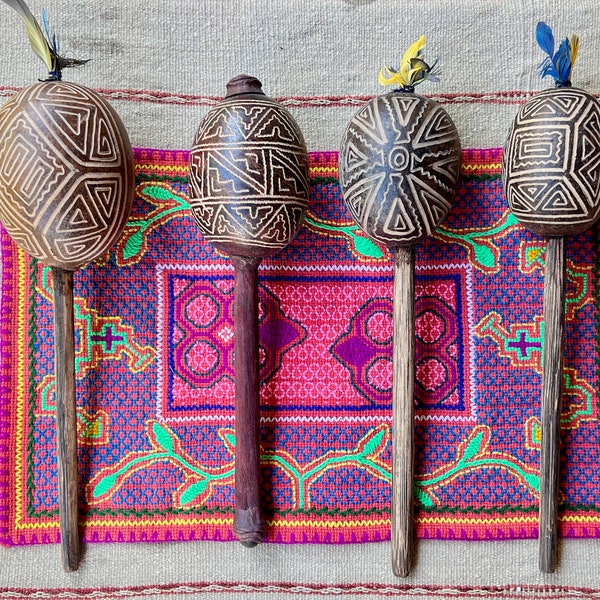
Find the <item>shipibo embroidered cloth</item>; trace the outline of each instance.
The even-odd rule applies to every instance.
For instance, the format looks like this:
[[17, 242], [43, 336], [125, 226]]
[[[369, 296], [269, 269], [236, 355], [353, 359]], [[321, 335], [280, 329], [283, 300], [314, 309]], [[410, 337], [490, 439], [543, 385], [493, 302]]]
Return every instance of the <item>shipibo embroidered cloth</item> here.
[[[81, 526], [87, 541], [231, 540], [235, 440], [233, 358], [233, 270], [229, 261], [204, 242], [187, 208], [187, 152], [137, 149], [136, 154], [137, 192], [134, 210], [122, 237], [109, 254], [75, 275], [76, 367], [78, 401]], [[507, 209], [500, 184], [500, 150], [466, 150], [455, 206], [438, 232], [416, 249], [416, 512], [418, 536], [433, 538], [499, 539], [537, 536], [537, 519], [544, 242], [519, 226]], [[263, 493], [269, 541], [332, 543], [377, 541], [389, 538], [391, 483], [392, 288], [393, 270], [391, 254], [366, 238], [350, 220], [339, 191], [336, 153], [310, 153], [311, 199], [305, 224], [292, 246], [262, 264], [260, 272], [261, 417]], [[58, 529], [54, 420], [52, 295], [47, 270], [24, 255], [2, 232], [0, 514], [0, 541], [10, 545], [57, 541]], [[569, 239], [567, 246], [567, 311], [560, 529], [563, 536], [593, 537], [599, 534], [598, 423], [596, 229]]]

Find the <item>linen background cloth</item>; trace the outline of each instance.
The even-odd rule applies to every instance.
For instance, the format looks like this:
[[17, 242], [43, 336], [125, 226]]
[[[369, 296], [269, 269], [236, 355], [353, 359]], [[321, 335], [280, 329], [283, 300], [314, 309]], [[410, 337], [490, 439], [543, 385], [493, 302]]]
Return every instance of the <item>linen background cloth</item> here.
[[[439, 84], [424, 83], [419, 92], [441, 101], [457, 125], [463, 148], [500, 147], [519, 105], [534, 92], [552, 85], [535, 74], [542, 57], [533, 37], [537, 20], [549, 22], [559, 39], [574, 30], [583, 40], [572, 83], [597, 95], [600, 91], [600, 6], [593, 0], [579, 2], [468, 0], [395, 1], [389, 0], [242, 0], [235, 2], [180, 0], [169, 3], [157, 0], [55, 1], [45, 3], [49, 19], [60, 35], [62, 49], [92, 60], [86, 67], [66, 72], [64, 77], [104, 92], [124, 120], [133, 146], [188, 150], [201, 117], [224, 95], [226, 82], [235, 74], [248, 73], [259, 78], [267, 95], [283, 100], [302, 128], [309, 151], [336, 150], [348, 121], [367, 98], [382, 92], [376, 77], [382, 64], [396, 65], [408, 44], [426, 33], [428, 58], [439, 56], [443, 73]], [[61, 572], [57, 546], [0, 549], [0, 598], [35, 597], [91, 597], [94, 590], [104, 597], [216, 598], [337, 597], [472, 598], [593, 597], [600, 594], [600, 544], [595, 540], [563, 540], [559, 568], [553, 576], [537, 572], [537, 541], [502, 542], [419, 542], [415, 571], [404, 581], [391, 575], [389, 543], [335, 546], [265, 545], [249, 552], [236, 544], [201, 543], [88, 545], [80, 571], [70, 575]], [[0, 64], [0, 99], [45, 76], [42, 63], [31, 53], [19, 19], [5, 5], [0, 6], [2, 60]], [[30, 0], [31, 12], [40, 15], [41, 2]]]

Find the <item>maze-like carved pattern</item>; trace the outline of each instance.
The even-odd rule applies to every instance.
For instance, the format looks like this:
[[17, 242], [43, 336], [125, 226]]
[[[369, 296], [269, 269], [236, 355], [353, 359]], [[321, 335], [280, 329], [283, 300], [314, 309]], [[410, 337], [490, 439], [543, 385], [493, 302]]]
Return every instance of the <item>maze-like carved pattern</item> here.
[[594, 96], [582, 90], [574, 88], [548, 89], [536, 95], [521, 108], [512, 126], [506, 143], [503, 164], [503, 178], [505, 194], [512, 212], [523, 225], [538, 233], [546, 235], [564, 235], [578, 233], [590, 226], [600, 215], [600, 104]]
[[456, 128], [444, 109], [432, 101], [412, 93], [389, 93], [371, 100], [354, 117], [344, 135], [339, 161], [340, 182], [347, 207], [359, 226], [373, 239], [390, 247], [413, 243], [430, 234], [445, 217], [451, 205], [459, 172], [460, 158], [460, 144]]
[[276, 252], [291, 242], [303, 220], [308, 203], [308, 162], [304, 140], [298, 127], [290, 113], [275, 102], [265, 97], [246, 99], [234, 97], [225, 100], [207, 115], [199, 128], [190, 157], [190, 202], [196, 220], [207, 240], [226, 253], [236, 255], [263, 256]]
[[45, 82], [28, 87], [5, 103], [0, 110], [0, 217], [9, 234], [21, 248], [47, 265], [74, 270], [105, 252], [116, 240], [122, 231], [130, 211], [134, 186], [133, 157], [125, 129], [115, 111], [97, 94], [80, 85], [64, 82]]

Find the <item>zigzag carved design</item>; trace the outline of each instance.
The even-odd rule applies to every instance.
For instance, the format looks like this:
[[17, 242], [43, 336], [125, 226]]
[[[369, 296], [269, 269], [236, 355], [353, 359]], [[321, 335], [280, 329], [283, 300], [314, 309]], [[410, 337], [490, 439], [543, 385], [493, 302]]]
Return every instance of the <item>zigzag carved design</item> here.
[[303, 219], [308, 199], [308, 161], [303, 138], [292, 116], [277, 103], [267, 98], [238, 99], [234, 96], [209, 113], [199, 128], [190, 157], [190, 201], [197, 223], [209, 241], [226, 252], [234, 254], [247, 253], [254, 255], [269, 254], [286, 246], [294, 237]]

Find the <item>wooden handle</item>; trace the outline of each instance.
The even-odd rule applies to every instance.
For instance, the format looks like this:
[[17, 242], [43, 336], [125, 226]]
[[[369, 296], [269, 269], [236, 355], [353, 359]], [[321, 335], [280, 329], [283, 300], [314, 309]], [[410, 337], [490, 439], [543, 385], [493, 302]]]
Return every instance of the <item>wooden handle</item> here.
[[58, 474], [59, 512], [63, 569], [67, 572], [77, 570], [79, 564], [80, 548], [78, 525], [78, 480], [77, 457], [77, 429], [74, 346], [73, 281], [73, 272], [54, 267], [52, 271], [54, 294], [55, 379], [56, 409], [56, 427]]
[[554, 572], [557, 560], [557, 524], [560, 454], [560, 419], [562, 404], [563, 382], [564, 316], [565, 308], [565, 254], [563, 237], [553, 237], [548, 239], [545, 263], [544, 308], [544, 331], [541, 432], [540, 483], [539, 532], [539, 567], [542, 572]]
[[393, 463], [392, 490], [392, 568], [395, 576], [406, 577], [409, 573], [411, 568], [414, 544], [413, 540], [414, 498], [413, 484], [414, 458], [414, 378], [415, 356], [414, 315], [415, 294], [414, 289], [414, 249], [410, 247], [399, 247], [395, 250], [394, 303], [393, 330], [394, 334], [393, 353]]
[[259, 258], [231, 257], [235, 268], [234, 313], [235, 341], [235, 356], [234, 360], [236, 387], [235, 435], [236, 439], [235, 460], [235, 514], [233, 530], [245, 547], [253, 547], [260, 543], [264, 537], [265, 525], [260, 507], [260, 470], [259, 425], [260, 411], [259, 388], [258, 288], [258, 272]]

